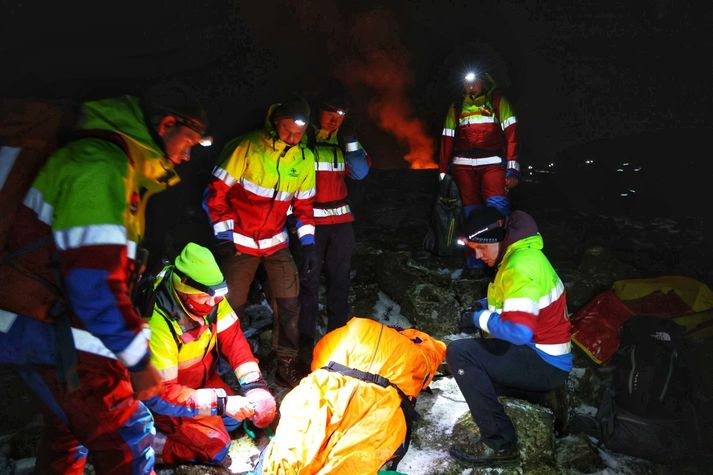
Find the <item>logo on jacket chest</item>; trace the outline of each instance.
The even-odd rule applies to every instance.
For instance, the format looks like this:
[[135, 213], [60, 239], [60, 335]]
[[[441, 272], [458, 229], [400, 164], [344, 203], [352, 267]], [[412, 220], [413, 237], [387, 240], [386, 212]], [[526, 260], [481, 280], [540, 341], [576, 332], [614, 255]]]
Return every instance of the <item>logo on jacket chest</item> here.
[[288, 172], [289, 176], [294, 178], [298, 178], [299, 176], [298, 170], [294, 167], [291, 167]]

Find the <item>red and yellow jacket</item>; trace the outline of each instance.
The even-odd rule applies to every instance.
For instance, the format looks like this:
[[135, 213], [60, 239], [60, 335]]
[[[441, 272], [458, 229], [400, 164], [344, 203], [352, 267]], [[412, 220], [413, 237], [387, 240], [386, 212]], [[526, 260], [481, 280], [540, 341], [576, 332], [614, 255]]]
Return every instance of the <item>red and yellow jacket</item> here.
[[314, 216], [316, 225], [334, 224], [350, 222], [354, 221], [350, 206], [347, 200], [348, 191], [345, 179], [347, 177], [357, 180], [363, 179], [368, 174], [369, 166], [365, 152], [356, 138], [347, 137], [341, 138], [339, 131], [331, 132], [320, 129], [314, 129], [315, 143], [313, 148], [315, 156], [316, 184], [316, 194], [314, 202]]
[[306, 145], [306, 138], [299, 145], [291, 146], [280, 140], [269, 119], [275, 104], [269, 108], [264, 128], [250, 132], [235, 139], [226, 145], [205, 194], [204, 207], [208, 214], [217, 240], [231, 240], [239, 252], [259, 256], [270, 255], [288, 246], [288, 234], [285, 227], [289, 208], [298, 220], [298, 235], [303, 245], [314, 244], [314, 221], [312, 204], [315, 194], [315, 170], [314, 154]]
[[[149, 321], [151, 332], [151, 362], [161, 374], [164, 385], [162, 394], [145, 402], [150, 409], [160, 414], [176, 417], [188, 417], [218, 415], [215, 388], [206, 387], [208, 382], [216, 373], [219, 353], [223, 355], [233, 369], [238, 379], [251, 372], [260, 372], [258, 363], [241, 329], [238, 317], [225, 299], [220, 302], [214, 315], [205, 318], [202, 325], [198, 325], [187, 317], [184, 309], [174, 293], [169, 276], [172, 266], [164, 268], [163, 277], [157, 288], [157, 301]], [[179, 322], [190, 322], [190, 328], [184, 329]]]
[[[519, 173], [517, 123], [514, 112], [507, 98], [495, 91], [495, 82], [491, 80], [491, 87], [485, 94], [475, 97], [465, 95], [462, 101], [451, 104], [445, 119], [441, 140], [439, 171], [444, 174], [448, 171], [450, 164], [470, 166], [495, 165], [505, 165], [509, 173]], [[460, 104], [461, 111], [455, 111]]]
[[361, 371], [380, 375], [399, 388], [410, 400], [414, 400], [424, 388], [428, 386], [445, 355], [446, 345], [415, 329], [397, 330], [371, 319], [354, 317], [346, 325], [325, 335], [315, 347], [311, 373], [284, 397], [280, 410], [281, 417], [275, 436], [265, 450], [262, 473], [266, 475], [281, 474], [375, 474], [394, 454], [404, 441], [407, 429], [400, 396], [393, 386], [386, 387], [322, 368], [331, 361]]

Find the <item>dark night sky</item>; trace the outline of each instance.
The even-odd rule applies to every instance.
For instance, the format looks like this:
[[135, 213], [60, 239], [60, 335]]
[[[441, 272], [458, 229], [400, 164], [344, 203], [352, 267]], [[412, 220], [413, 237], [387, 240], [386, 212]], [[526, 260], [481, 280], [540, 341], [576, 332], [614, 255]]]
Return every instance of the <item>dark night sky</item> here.
[[587, 184], [591, 193], [598, 192], [597, 177], [577, 167], [588, 156], [602, 163], [632, 161], [647, 166], [649, 187], [672, 203], [681, 202], [689, 214], [711, 214], [703, 207], [689, 205], [710, 201], [703, 191], [713, 122], [713, 35], [713, 3], [690, 0], [612, 1], [505, 0], [501, 1], [451, 0], [332, 1], [263, 0], [258, 2], [196, 1], [55, 2], [1, 0], [0, 49], [4, 66], [0, 81], [2, 94], [85, 97], [136, 91], [154, 79], [176, 76], [199, 89], [210, 113], [216, 146], [196, 153], [184, 176], [189, 187], [202, 187], [220, 148], [229, 138], [260, 125], [268, 105], [293, 90], [312, 98], [327, 78], [335, 75], [347, 82], [354, 98], [360, 136], [378, 168], [404, 167], [409, 145], [393, 136], [404, 127], [388, 132], [376, 126], [375, 112], [396, 100], [405, 120], [436, 146], [446, 108], [458, 90], [460, 77], [467, 66], [477, 64], [488, 66], [513, 103], [520, 123], [521, 161], [541, 169], [550, 164], [572, 172], [569, 182]]

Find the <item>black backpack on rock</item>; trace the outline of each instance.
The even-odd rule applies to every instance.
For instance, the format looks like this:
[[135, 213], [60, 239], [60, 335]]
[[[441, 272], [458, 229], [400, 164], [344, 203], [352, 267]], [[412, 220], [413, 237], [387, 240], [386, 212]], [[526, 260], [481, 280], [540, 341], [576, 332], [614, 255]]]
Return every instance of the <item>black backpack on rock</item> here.
[[456, 242], [463, 220], [463, 209], [458, 187], [450, 175], [446, 174], [440, 182], [438, 195], [432, 209], [428, 230], [423, 242], [424, 250], [428, 251], [437, 256], [443, 257], [452, 255], [456, 248]]

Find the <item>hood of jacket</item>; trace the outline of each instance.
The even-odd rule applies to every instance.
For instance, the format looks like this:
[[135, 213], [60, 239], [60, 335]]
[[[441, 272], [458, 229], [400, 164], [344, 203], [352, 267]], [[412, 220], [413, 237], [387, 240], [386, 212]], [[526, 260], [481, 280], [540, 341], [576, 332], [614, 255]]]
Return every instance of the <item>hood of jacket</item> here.
[[521, 247], [532, 247], [542, 250], [544, 243], [539, 233], [537, 225], [532, 216], [522, 211], [517, 210], [512, 212], [508, 219], [505, 237], [500, 244], [500, 248], [498, 261], [501, 261], [505, 254]]

